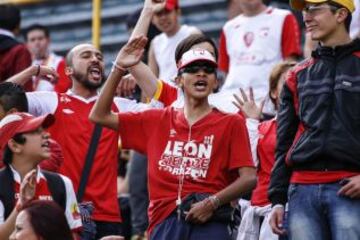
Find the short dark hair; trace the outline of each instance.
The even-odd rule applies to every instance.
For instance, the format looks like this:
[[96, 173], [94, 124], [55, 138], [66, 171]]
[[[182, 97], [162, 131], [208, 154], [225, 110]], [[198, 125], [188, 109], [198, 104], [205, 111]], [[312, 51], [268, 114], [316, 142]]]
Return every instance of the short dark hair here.
[[[12, 163], [13, 157], [13, 153], [9, 146], [6, 143], [6, 146], [4, 150], [3, 159], [2, 159], [4, 164], [8, 165]], [[26, 138], [22, 135], [24, 134], [17, 134], [12, 138], [16, 143], [21, 144], [25, 144], [26, 140]]]
[[210, 44], [214, 47], [215, 53], [215, 58], [217, 61], [218, 57], [218, 52], [217, 47], [214, 41], [209, 37], [203, 34], [193, 34], [189, 36], [181, 41], [176, 48], [175, 55], [175, 59], [176, 63], [178, 63], [184, 53], [191, 49], [191, 47], [197, 44], [203, 43], [206, 42]]
[[331, 10], [334, 14], [338, 9], [343, 8], [347, 10], [348, 14], [344, 22], [344, 25], [347, 32], [350, 32], [350, 26], [352, 19], [352, 13], [345, 7], [337, 3], [330, 1], [332, 2], [328, 2], [328, 3], [330, 6], [334, 6], [335, 8], [336, 9], [331, 9]]
[[28, 112], [28, 103], [25, 92], [21, 86], [10, 82], [2, 82], [4, 83], [0, 83], [0, 103], [2, 106], [5, 112], [7, 112], [13, 108], [15, 108], [20, 112]]
[[49, 30], [46, 26], [39, 24], [34, 24], [30, 26], [25, 29], [24, 36], [24, 38], [27, 42], [28, 40], [28, 36], [29, 32], [36, 30], [39, 30], [43, 32], [45, 36], [45, 37], [49, 38], [50, 36]]
[[37, 236], [44, 240], [72, 240], [72, 234], [64, 213], [64, 211], [57, 203], [53, 201], [43, 200], [36, 200], [25, 203], [21, 211], [25, 211], [28, 215], [30, 223], [34, 231]]
[[3, 151], [3, 158], [2, 160], [5, 165], [8, 165], [12, 163], [13, 153], [9, 147], [10, 146], [6, 145], [4, 150]]
[[0, 28], [5, 29], [9, 31], [13, 31], [18, 27], [20, 26], [21, 17], [19, 9], [13, 5], [9, 4], [4, 4], [6, 5], [0, 5]]

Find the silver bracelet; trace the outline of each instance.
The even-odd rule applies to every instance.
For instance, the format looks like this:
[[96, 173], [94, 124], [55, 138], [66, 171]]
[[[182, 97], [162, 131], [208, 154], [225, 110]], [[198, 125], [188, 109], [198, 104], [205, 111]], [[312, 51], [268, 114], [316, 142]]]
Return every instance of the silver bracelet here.
[[215, 210], [219, 208], [221, 204], [221, 202], [219, 198], [215, 195], [213, 195], [207, 198], [210, 200], [210, 201], [214, 209]]

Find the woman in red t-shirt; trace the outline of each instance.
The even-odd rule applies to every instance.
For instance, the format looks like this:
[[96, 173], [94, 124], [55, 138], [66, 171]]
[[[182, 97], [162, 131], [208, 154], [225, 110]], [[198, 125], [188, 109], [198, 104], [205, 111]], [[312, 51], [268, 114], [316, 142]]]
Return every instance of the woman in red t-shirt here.
[[[271, 172], [275, 159], [276, 135], [277, 124], [276, 117], [267, 121], [260, 122], [262, 110], [262, 107], [256, 105], [251, 87], [249, 96], [240, 88], [241, 96], [235, 95], [235, 104], [246, 118], [246, 123], [249, 133], [254, 162], [257, 167], [257, 173], [258, 179], [256, 187], [252, 193], [251, 202], [241, 199], [240, 203], [242, 214], [242, 220], [239, 228], [237, 240], [259, 239], [276, 240], [280, 237], [273, 233], [269, 224], [269, 220], [271, 209], [271, 204], [268, 198], [267, 190], [269, 185]], [[288, 70], [297, 63], [286, 61], [278, 64], [274, 67], [270, 75], [269, 84], [269, 96], [277, 111], [279, 105], [279, 99], [280, 93], [285, 82], [285, 77]]]
[[212, 54], [200, 48], [180, 51], [181, 59], [178, 63], [178, 80], [185, 97], [185, 103], [183, 108], [177, 108], [153, 109], [138, 113], [124, 113], [116, 114], [111, 112], [112, 99], [121, 78], [125, 74], [126, 69], [137, 64], [141, 67], [148, 67], [139, 62], [147, 39], [141, 36], [132, 38], [119, 52], [112, 71], [90, 115], [91, 120], [104, 126], [120, 132], [124, 148], [130, 148], [146, 154], [148, 158], [149, 195], [150, 199], [149, 212], [149, 227], [150, 239], [204, 239], [209, 240], [230, 239], [226, 221], [218, 210], [227, 210], [229, 202], [240, 197], [251, 190], [255, 184], [255, 175], [245, 123], [238, 114], [226, 114], [212, 107], [208, 101], [208, 97], [218, 85], [216, 75], [217, 63]]

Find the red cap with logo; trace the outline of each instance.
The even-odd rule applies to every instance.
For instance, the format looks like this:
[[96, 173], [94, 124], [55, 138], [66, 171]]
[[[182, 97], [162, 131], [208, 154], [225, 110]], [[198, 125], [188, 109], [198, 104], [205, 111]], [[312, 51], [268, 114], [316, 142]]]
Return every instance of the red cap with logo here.
[[13, 113], [15, 114], [10, 114], [3, 118], [0, 122], [0, 150], [4, 149], [10, 139], [14, 137], [16, 134], [23, 133], [31, 132], [36, 130], [40, 127], [47, 128], [53, 124], [55, 120], [54, 116], [51, 114], [35, 117], [27, 113]]
[[217, 63], [214, 56], [209, 52], [203, 49], [191, 49], [189, 50], [183, 54], [181, 59], [178, 63], [177, 65], [179, 70], [195, 62], [202, 61], [207, 62], [211, 65], [215, 67], [217, 67]]

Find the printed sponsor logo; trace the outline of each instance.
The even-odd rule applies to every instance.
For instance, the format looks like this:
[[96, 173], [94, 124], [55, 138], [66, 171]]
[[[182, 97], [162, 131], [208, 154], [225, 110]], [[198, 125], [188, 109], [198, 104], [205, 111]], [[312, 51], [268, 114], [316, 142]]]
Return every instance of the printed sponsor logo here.
[[69, 109], [63, 109], [62, 111], [66, 114], [72, 114], [75, 112], [73, 110]]
[[262, 37], [267, 37], [269, 34], [270, 28], [268, 27], [264, 27], [260, 29], [259, 32], [259, 36]]
[[66, 103], [71, 102], [71, 99], [65, 95], [61, 95], [60, 98], [60, 102], [62, 102]]
[[246, 47], [250, 47], [252, 44], [254, 40], [255, 36], [253, 32], [247, 32], [246, 34], [245, 32], [243, 39]]
[[158, 168], [162, 171], [166, 171], [176, 176], [180, 175], [184, 175], [185, 177], [189, 177], [193, 179], [206, 178], [209, 166], [211, 159], [211, 155], [213, 146], [214, 136], [213, 135], [209, 136], [205, 136], [203, 142], [199, 143], [192, 141], [186, 142], [169, 140], [163, 153], [158, 163]]
[[73, 219], [76, 219], [74, 220], [80, 219], [81, 216], [80, 215], [77, 203], [72, 203], [70, 209]]

